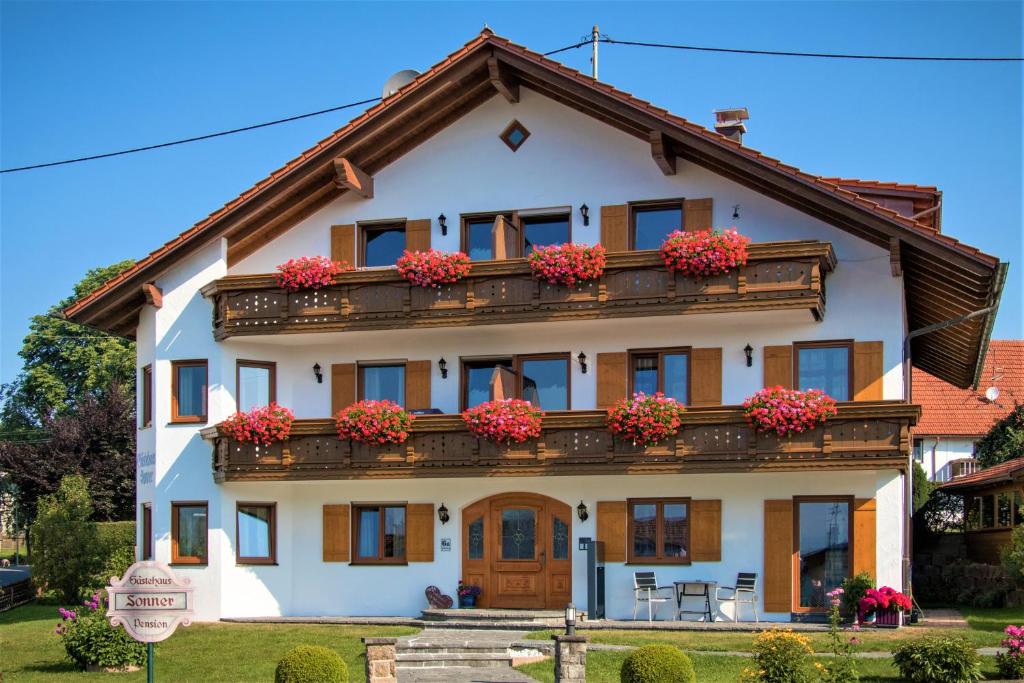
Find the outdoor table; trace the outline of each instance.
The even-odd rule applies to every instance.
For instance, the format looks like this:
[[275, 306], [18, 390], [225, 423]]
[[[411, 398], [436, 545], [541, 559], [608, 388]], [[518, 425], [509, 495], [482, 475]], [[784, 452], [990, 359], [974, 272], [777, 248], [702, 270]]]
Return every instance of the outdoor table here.
[[[682, 620], [682, 615], [689, 614], [701, 615], [703, 620], [711, 622], [715, 621], [712, 607], [711, 596], [716, 593], [717, 581], [697, 579], [689, 579], [674, 582], [677, 605], [677, 619]], [[683, 610], [683, 601], [687, 598], [703, 598], [703, 610]]]

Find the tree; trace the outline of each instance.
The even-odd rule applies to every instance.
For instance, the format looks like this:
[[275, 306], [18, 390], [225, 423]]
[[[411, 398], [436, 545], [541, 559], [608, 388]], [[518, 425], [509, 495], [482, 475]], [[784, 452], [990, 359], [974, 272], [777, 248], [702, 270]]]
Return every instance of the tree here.
[[1024, 454], [1024, 405], [1018, 404], [1009, 414], [995, 424], [983, 438], [976, 445], [975, 457], [983, 468], [989, 467]]
[[912, 474], [912, 489], [913, 511], [916, 514], [927, 502], [934, 486], [931, 482], [928, 481], [926, 472], [920, 463], [915, 461]]
[[37, 515], [30, 532], [33, 540], [32, 577], [42, 588], [55, 591], [66, 604], [76, 604], [100, 566], [100, 558], [96, 524], [92, 519], [93, 509], [86, 479], [78, 474], [63, 477], [56, 492], [41, 497], [38, 502]]

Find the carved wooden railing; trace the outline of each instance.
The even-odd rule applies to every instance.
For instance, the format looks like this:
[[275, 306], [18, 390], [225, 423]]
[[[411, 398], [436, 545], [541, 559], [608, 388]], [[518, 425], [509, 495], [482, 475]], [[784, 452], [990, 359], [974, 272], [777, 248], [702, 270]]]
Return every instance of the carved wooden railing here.
[[469, 435], [459, 415], [427, 415], [415, 417], [410, 439], [400, 446], [374, 447], [338, 439], [332, 419], [297, 420], [287, 441], [263, 447], [232, 441], [216, 425], [203, 430], [203, 436], [213, 443], [213, 470], [217, 481], [273, 479], [343, 479], [474, 476], [518, 476], [558, 474], [717, 472], [784, 469], [906, 467], [910, 446], [909, 430], [919, 417], [920, 407], [896, 401], [840, 403], [837, 416], [814, 430], [788, 437], [757, 433], [746, 424], [740, 406], [688, 408], [679, 435], [660, 445], [644, 448], [614, 437], [605, 429], [606, 412], [593, 410], [549, 412], [544, 418], [542, 435], [538, 440], [504, 448]]
[[469, 276], [451, 285], [430, 289], [412, 285], [399, 276], [395, 269], [362, 270], [339, 275], [334, 286], [320, 290], [289, 293], [277, 287], [274, 274], [227, 276], [204, 287], [203, 294], [214, 299], [214, 336], [220, 340], [231, 336], [347, 330], [488, 324], [517, 322], [760, 310], [808, 309], [817, 320], [823, 318], [825, 306], [825, 276], [836, 264], [831, 244], [811, 240], [750, 244], [748, 265], [726, 275], [696, 280], [668, 273], [657, 251], [611, 253], [602, 278], [572, 287], [548, 285], [533, 278], [525, 258], [474, 263]]

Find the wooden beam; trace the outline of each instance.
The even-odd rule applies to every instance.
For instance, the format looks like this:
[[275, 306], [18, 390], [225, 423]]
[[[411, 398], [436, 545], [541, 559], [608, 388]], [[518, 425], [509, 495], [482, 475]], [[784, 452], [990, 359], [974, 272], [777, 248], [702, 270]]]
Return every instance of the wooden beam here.
[[900, 250], [900, 240], [896, 237], [891, 237], [889, 243], [890, 261], [892, 276], [895, 277], [902, 277], [902, 266]]
[[676, 175], [676, 157], [671, 147], [670, 143], [660, 131], [650, 131], [650, 137], [651, 151], [652, 157], [663, 173], [665, 175]]
[[519, 84], [513, 80], [509, 74], [501, 66], [498, 59], [492, 56], [487, 59], [487, 63], [490, 81], [496, 90], [510, 103], [519, 103]]
[[352, 191], [361, 196], [368, 199], [373, 198], [373, 178], [352, 163], [346, 157], [339, 157], [334, 160], [334, 166], [336, 175], [335, 184], [338, 188]]
[[162, 307], [162, 290], [151, 283], [142, 284], [142, 291], [146, 301], [146, 304], [158, 309]]

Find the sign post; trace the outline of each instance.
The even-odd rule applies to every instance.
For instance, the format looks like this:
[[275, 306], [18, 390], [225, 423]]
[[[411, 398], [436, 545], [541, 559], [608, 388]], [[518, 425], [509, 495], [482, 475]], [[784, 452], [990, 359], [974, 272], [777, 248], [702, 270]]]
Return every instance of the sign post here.
[[112, 626], [122, 625], [134, 640], [147, 643], [147, 683], [154, 683], [154, 644], [170, 637], [178, 626], [189, 626], [194, 612], [194, 590], [188, 578], [179, 579], [167, 565], [152, 560], [134, 563], [121, 578], [111, 577], [111, 584], [107, 589], [109, 600], [108, 617]]

